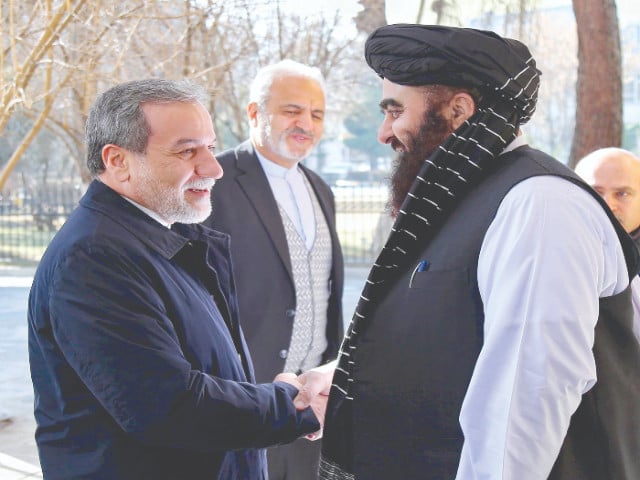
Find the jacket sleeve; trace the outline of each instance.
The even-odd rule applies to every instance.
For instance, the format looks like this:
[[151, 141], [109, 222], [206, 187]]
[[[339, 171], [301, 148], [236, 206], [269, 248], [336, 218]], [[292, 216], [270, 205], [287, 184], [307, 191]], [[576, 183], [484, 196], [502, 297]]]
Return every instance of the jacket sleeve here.
[[[297, 392], [296, 388], [286, 383], [255, 384], [216, 377], [194, 369], [184, 353], [160, 293], [154, 287], [154, 280], [142, 265], [148, 260], [128, 258], [112, 248], [78, 248], [58, 264], [53, 275], [49, 295], [52, 336], [70, 368], [60, 380], [61, 390], [74, 384], [72, 399], [67, 394], [67, 406], [85, 414], [94, 409], [93, 415], [108, 415], [124, 431], [145, 443], [159, 446], [206, 451], [261, 447], [272, 444], [289, 442], [305, 434], [319, 429], [319, 424], [310, 408], [297, 413], [292, 401]], [[238, 354], [233, 350], [227, 353], [229, 359]]]

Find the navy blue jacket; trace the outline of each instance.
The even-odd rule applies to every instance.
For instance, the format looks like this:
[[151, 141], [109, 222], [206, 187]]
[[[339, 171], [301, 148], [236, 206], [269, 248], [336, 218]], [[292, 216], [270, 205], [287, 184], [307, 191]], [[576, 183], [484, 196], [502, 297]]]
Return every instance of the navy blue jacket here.
[[95, 180], [74, 212], [50, 244], [39, 265], [29, 297], [29, 358], [35, 394], [36, 440], [45, 479], [261, 479], [266, 477], [264, 446], [291, 441], [320, 427], [310, 409], [297, 413], [292, 402], [297, 390], [286, 383], [254, 384], [253, 369], [237, 317], [237, 303], [229, 256], [229, 237], [199, 225], [174, 225], [170, 231], [103, 184]]

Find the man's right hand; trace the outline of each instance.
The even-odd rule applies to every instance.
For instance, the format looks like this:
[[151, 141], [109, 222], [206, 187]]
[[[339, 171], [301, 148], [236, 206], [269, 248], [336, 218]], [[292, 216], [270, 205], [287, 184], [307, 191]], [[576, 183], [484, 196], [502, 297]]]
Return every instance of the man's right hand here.
[[[302, 410], [311, 407], [319, 423], [323, 427], [332, 379], [335, 368], [336, 361], [306, 371], [297, 377], [291, 373], [282, 373], [275, 377], [274, 381], [283, 381], [291, 384], [295, 386], [299, 389], [298, 395], [294, 398], [294, 404], [297, 410]], [[322, 437], [322, 427], [318, 432], [306, 435], [306, 438], [310, 440], [316, 440]]]
[[[325, 418], [327, 405], [333, 376], [337, 362], [334, 362], [314, 368], [303, 373], [297, 379], [301, 386], [298, 394], [294, 400], [294, 404], [299, 411], [310, 405], [323, 428]], [[306, 438], [310, 440], [319, 440], [322, 436], [322, 429], [320, 431], [307, 435]]]

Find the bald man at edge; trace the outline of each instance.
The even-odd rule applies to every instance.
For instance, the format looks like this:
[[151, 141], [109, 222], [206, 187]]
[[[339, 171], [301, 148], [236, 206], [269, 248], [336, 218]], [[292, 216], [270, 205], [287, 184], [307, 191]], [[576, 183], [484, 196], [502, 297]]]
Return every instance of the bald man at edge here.
[[602, 196], [616, 217], [633, 239], [636, 244], [640, 249], [640, 159], [630, 151], [613, 147], [608, 147], [596, 150], [582, 158], [576, 166], [575, 171], [581, 177]]
[[[608, 147], [596, 150], [582, 158], [576, 166], [575, 171], [582, 178], [601, 195], [625, 230], [631, 237], [636, 245], [640, 250], [640, 158], [628, 150], [614, 147]], [[636, 277], [632, 282], [632, 300], [634, 308], [634, 333], [640, 342], [640, 278]]]

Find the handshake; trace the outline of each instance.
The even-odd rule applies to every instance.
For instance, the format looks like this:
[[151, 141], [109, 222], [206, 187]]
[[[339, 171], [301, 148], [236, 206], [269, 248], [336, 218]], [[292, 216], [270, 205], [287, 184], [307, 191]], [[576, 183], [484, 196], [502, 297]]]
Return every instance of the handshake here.
[[334, 372], [337, 361], [334, 361], [309, 370], [297, 376], [292, 373], [281, 373], [275, 377], [274, 382], [285, 382], [295, 386], [299, 390], [298, 394], [294, 399], [294, 404], [297, 410], [303, 410], [310, 406], [322, 428], [319, 431], [306, 435], [307, 439], [313, 441], [322, 438], [322, 429], [324, 425], [325, 415]]

